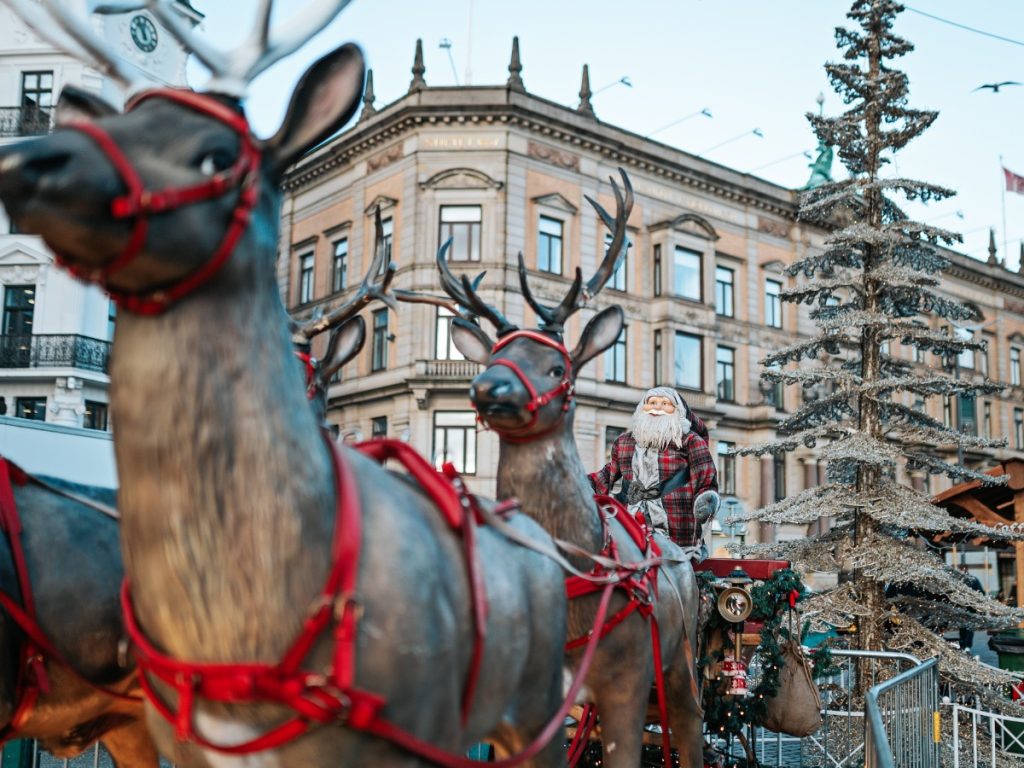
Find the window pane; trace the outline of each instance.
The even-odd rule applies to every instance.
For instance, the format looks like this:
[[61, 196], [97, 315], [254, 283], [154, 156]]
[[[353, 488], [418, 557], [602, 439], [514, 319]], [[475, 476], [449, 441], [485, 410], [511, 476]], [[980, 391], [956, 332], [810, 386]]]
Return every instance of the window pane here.
[[563, 236], [563, 222], [547, 217], [541, 216], [539, 222], [538, 249], [538, 269], [558, 274], [562, 274]]
[[332, 291], [337, 292], [343, 290], [347, 287], [347, 270], [348, 240], [345, 238], [335, 242], [334, 247], [334, 256], [332, 268]]
[[734, 317], [734, 274], [733, 270], [723, 267], [716, 267], [716, 310], [717, 314], [728, 317]]
[[693, 335], [677, 332], [675, 339], [675, 357], [674, 361], [675, 381], [677, 386], [698, 390], [703, 388], [702, 379], [701, 338]]
[[464, 356], [453, 343], [451, 337], [451, 327], [453, 315], [447, 308], [439, 307], [437, 311], [436, 324], [435, 359], [442, 360], [463, 360]]
[[482, 218], [482, 211], [480, 206], [458, 206], [446, 205], [441, 207], [441, 221], [445, 223], [454, 222], [481, 222]]
[[441, 468], [445, 462], [451, 462], [459, 472], [470, 474], [476, 473], [476, 415], [471, 411], [467, 412], [435, 412], [434, 417], [434, 443], [432, 453], [435, 467]]
[[677, 246], [675, 250], [673, 276], [673, 290], [675, 295], [699, 301], [702, 297], [701, 284], [701, 254]]
[[32, 333], [34, 320], [35, 290], [35, 285], [9, 285], [4, 288], [4, 300], [3, 333], [7, 335], [28, 335]]
[[770, 327], [781, 328], [782, 324], [781, 292], [782, 288], [781, 282], [769, 279], [765, 281], [765, 324]]
[[717, 396], [721, 399], [729, 401], [734, 400], [734, 382], [735, 378], [734, 371], [735, 351], [731, 348], [719, 346], [716, 351], [716, 372]]

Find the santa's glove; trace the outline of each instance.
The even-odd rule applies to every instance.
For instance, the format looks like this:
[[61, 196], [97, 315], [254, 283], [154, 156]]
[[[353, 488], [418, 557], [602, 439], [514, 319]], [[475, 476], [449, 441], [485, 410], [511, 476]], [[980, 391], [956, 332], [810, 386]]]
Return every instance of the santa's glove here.
[[694, 512], [697, 523], [703, 526], [712, 520], [718, 511], [720, 504], [720, 496], [715, 490], [705, 490], [698, 495], [694, 502]]

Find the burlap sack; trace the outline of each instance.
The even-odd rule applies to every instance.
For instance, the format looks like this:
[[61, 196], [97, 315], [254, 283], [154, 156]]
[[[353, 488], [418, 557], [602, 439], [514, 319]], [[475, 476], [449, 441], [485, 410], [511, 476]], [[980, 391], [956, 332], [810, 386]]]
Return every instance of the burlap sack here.
[[822, 725], [821, 709], [822, 705], [819, 691], [813, 680], [811, 663], [803, 653], [799, 643], [791, 638], [782, 643], [781, 651], [783, 660], [780, 672], [778, 695], [767, 700], [767, 711], [763, 725], [768, 730], [798, 737], [805, 737], [817, 731]]

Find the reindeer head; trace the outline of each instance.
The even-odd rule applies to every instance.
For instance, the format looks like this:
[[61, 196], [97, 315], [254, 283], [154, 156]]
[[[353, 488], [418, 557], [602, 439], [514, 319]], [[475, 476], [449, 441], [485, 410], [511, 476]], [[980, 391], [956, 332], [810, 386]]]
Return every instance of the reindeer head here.
[[[302, 21], [273, 36], [268, 28], [272, 0], [261, 0], [256, 29], [251, 39], [229, 56], [213, 50], [194, 34], [165, 0], [142, 3], [112, 0], [105, 9], [119, 11], [146, 4], [215, 74], [207, 93], [161, 88], [135, 93], [122, 113], [83, 91], [66, 87], [58, 107], [58, 130], [51, 136], [0, 148], [0, 198], [20, 230], [41, 235], [67, 267], [83, 278], [101, 284], [127, 310], [154, 315], [214, 279], [220, 294], [253, 274], [267, 275], [276, 256], [278, 184], [282, 171], [308, 149], [339, 129], [354, 114], [363, 88], [363, 58], [357, 46], [346, 44], [313, 64], [298, 84], [279, 132], [265, 141], [252, 136], [241, 105], [246, 83], [278, 59], [294, 50], [346, 5], [347, 0], [319, 3]], [[44, 0], [49, 18], [30, 0], [7, 0], [37, 31], [135, 88], [129, 67], [108, 50], [86, 22], [73, 16], [56, 0]]]
[[[462, 308], [461, 316], [453, 320], [452, 339], [466, 358], [488, 367], [471, 382], [470, 397], [481, 419], [506, 440], [524, 442], [556, 430], [574, 406], [575, 380], [582, 366], [612, 345], [620, 335], [623, 325], [623, 313], [619, 306], [609, 307], [595, 315], [587, 324], [576, 347], [570, 352], [563, 342], [564, 323], [600, 291], [615, 272], [627, 252], [626, 222], [633, 206], [633, 191], [627, 175], [620, 169], [624, 191], [611, 179], [617, 210], [614, 219], [592, 198], [587, 198], [614, 236], [595, 275], [584, 284], [581, 270], [577, 268], [575, 278], [567, 294], [555, 308], [542, 304], [530, 292], [523, 256], [519, 254], [518, 272], [524, 297], [540, 319], [538, 329], [521, 330], [509, 322], [498, 310], [482, 301], [476, 292], [483, 274], [471, 282], [465, 275], [458, 281], [450, 271], [445, 260], [448, 243], [439, 250], [438, 263], [444, 289]], [[474, 320], [483, 316], [496, 327], [498, 338], [496, 344]]]

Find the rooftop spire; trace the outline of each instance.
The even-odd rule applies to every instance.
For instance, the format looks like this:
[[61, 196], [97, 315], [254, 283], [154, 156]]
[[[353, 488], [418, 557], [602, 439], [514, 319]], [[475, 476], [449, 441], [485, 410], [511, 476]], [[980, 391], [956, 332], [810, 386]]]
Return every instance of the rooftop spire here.
[[583, 64], [581, 85], [579, 93], [580, 101], [576, 111], [582, 115], [593, 118], [596, 118], [591, 101], [592, 93], [589, 78], [589, 68], [587, 64]]
[[995, 241], [994, 228], [990, 228], [990, 233], [988, 251], [989, 256], [987, 262], [990, 265], [998, 265], [998, 260], [996, 255], [997, 251]]
[[422, 39], [417, 38], [416, 43], [414, 61], [412, 69], [413, 78], [409, 86], [409, 93], [416, 92], [426, 87], [426, 82], [424, 78], [425, 68], [423, 58]]
[[510, 74], [507, 83], [507, 88], [516, 91], [525, 92], [525, 87], [521, 77], [522, 67], [520, 57], [518, 36], [514, 36], [513, 39], [511, 56], [508, 70]]
[[360, 117], [360, 121], [367, 119], [376, 113], [374, 105], [375, 97], [373, 87], [373, 68], [367, 70], [366, 81], [362, 102], [362, 109]]

